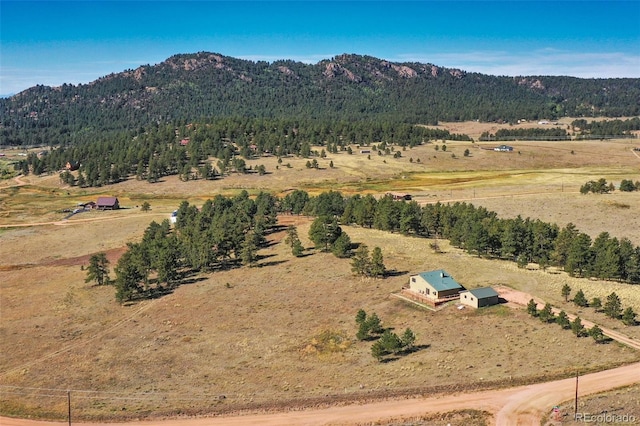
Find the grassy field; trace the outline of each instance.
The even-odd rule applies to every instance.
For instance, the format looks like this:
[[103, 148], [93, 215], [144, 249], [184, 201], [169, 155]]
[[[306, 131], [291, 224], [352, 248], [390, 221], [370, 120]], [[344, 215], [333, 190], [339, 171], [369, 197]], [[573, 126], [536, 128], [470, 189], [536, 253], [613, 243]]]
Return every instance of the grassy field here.
[[[578, 402], [578, 413], [582, 418], [574, 419], [575, 401], [566, 402], [559, 407], [561, 423], [563, 425], [577, 426], [585, 424], [584, 418], [588, 415], [591, 419], [591, 423], [613, 424], [617, 425], [632, 424], [637, 424], [640, 420], [640, 400], [638, 396], [640, 393], [640, 385], [620, 389], [616, 389], [609, 392], [585, 397], [579, 397]], [[549, 419], [548, 425], [560, 424], [556, 421], [556, 418], [553, 414]], [[603, 417], [599, 419], [597, 416], [602, 416], [605, 415], [613, 416], [608, 419]], [[622, 421], [615, 421], [616, 418]], [[628, 416], [626, 420], [623, 416]]]
[[[96, 190], [62, 187], [57, 176], [25, 177], [0, 182], [0, 225], [52, 222], [56, 224], [0, 230], [0, 413], [64, 418], [66, 411], [66, 389], [72, 389], [74, 409], [78, 417], [115, 419], [331, 403], [393, 395], [501, 386], [558, 377], [639, 360], [640, 354], [614, 343], [598, 346], [589, 338], [578, 339], [554, 325], [545, 325], [520, 311], [500, 306], [476, 312], [448, 307], [435, 313], [390, 297], [415, 272], [443, 267], [469, 288], [501, 283], [528, 292], [586, 318], [640, 339], [640, 327], [626, 327], [586, 308], [579, 311], [561, 300], [560, 289], [567, 282], [576, 291], [581, 287], [589, 299], [616, 291], [624, 304], [640, 312], [640, 295], [634, 286], [619, 283], [574, 279], [561, 272], [518, 269], [514, 263], [474, 258], [441, 242], [444, 253], [434, 254], [426, 240], [352, 227], [344, 228], [354, 242], [381, 247], [391, 276], [383, 280], [365, 280], [351, 276], [349, 261], [309, 250], [307, 256], [295, 259], [283, 243], [284, 232], [269, 235], [274, 244], [262, 250], [260, 266], [201, 275], [163, 298], [122, 306], [114, 301], [114, 288], [86, 285], [82, 269], [90, 255], [103, 250], [114, 263], [128, 242], [137, 241], [151, 220], [163, 220], [184, 199], [197, 204], [217, 194], [231, 195], [245, 189], [252, 194], [264, 189], [279, 194], [296, 187], [315, 193], [330, 189], [351, 193], [383, 193], [390, 190], [410, 191], [420, 203], [462, 200], [485, 206], [505, 217], [520, 215], [564, 224], [570, 221], [593, 236], [604, 231], [640, 244], [639, 193], [582, 196], [576, 191], [587, 180], [603, 177], [618, 184], [621, 178], [637, 180], [640, 160], [631, 153], [629, 141], [573, 143], [515, 142], [515, 153], [500, 153], [475, 147], [496, 145], [448, 142], [446, 154], [429, 144], [402, 152], [402, 157], [339, 153], [320, 160], [322, 170], [305, 169], [306, 159], [285, 158], [279, 166], [274, 157], [252, 160], [249, 165], [265, 164], [270, 175], [230, 176], [214, 181], [182, 182], [171, 176], [156, 184], [132, 180]], [[378, 313], [386, 326], [401, 332], [408, 326], [416, 333], [419, 351], [379, 364], [370, 354], [371, 342], [356, 342], [354, 317], [359, 308]], [[119, 211], [81, 213], [64, 222], [62, 210], [102, 194], [117, 195], [125, 209]], [[304, 245], [309, 248], [307, 218], [284, 217], [297, 223]], [[460, 424], [483, 416], [477, 413], [458, 413]], [[152, 205], [151, 213], [140, 212], [139, 206], [145, 200]]]
[[[262, 266], [216, 273], [181, 287], [167, 297], [123, 307], [116, 304], [112, 287], [95, 288], [83, 282], [84, 274], [80, 269], [88, 253], [104, 250], [113, 258], [124, 244], [139, 237], [149, 217], [136, 215], [118, 221], [102, 239], [84, 239], [75, 247], [52, 243], [94, 232], [95, 223], [14, 230], [3, 232], [2, 258], [13, 262], [0, 273], [2, 285], [1, 385], [18, 387], [16, 395], [3, 392], [3, 413], [65, 416], [66, 394], [42, 399], [42, 391], [20, 390], [27, 387], [43, 389], [79, 389], [73, 406], [81, 417], [108, 418], [202, 412], [297, 403], [328, 403], [346, 398], [365, 398], [407, 391], [446, 390], [537, 380], [569, 374], [578, 367], [584, 372], [640, 359], [640, 354], [616, 344], [597, 345], [590, 339], [577, 339], [553, 325], [545, 325], [527, 316], [525, 312], [502, 307], [479, 311], [457, 310], [452, 306], [438, 312], [426, 311], [388, 296], [405, 284], [410, 272], [444, 267], [469, 288], [495, 282], [532, 289], [543, 281], [534, 272], [519, 270], [506, 263], [472, 258], [443, 244], [445, 254], [430, 254], [428, 241], [355, 228], [345, 228], [354, 241], [383, 247], [387, 267], [397, 272], [386, 280], [364, 280], [351, 276], [349, 260], [336, 260], [332, 255], [316, 253], [300, 259], [293, 258], [283, 244], [277, 243], [262, 251]], [[378, 363], [370, 354], [371, 342], [356, 342], [354, 316], [359, 307], [379, 315], [386, 326], [401, 331], [408, 326], [417, 333], [420, 350], [387, 363]], [[300, 235], [305, 237], [308, 223], [299, 225]], [[283, 232], [272, 235], [273, 242], [281, 241]], [[24, 253], [22, 258], [10, 253], [8, 248]]]

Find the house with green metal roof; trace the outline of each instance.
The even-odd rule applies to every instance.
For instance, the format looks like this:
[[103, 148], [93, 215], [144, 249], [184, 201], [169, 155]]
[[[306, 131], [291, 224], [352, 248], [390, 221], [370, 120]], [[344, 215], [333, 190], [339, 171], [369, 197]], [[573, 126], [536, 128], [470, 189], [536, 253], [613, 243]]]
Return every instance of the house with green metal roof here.
[[409, 289], [412, 292], [434, 303], [439, 303], [458, 298], [460, 291], [465, 289], [448, 273], [443, 269], [425, 272], [410, 276]]
[[493, 288], [489, 287], [482, 287], [484, 288], [479, 288], [460, 292], [460, 301], [462, 304], [476, 308], [478, 308], [495, 305], [499, 303], [499, 295]]

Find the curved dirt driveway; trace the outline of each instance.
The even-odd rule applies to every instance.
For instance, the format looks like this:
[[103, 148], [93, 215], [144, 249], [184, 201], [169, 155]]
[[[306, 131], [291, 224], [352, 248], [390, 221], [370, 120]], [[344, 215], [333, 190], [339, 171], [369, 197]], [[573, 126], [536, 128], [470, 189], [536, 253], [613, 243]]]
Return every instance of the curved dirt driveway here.
[[[230, 426], [253, 425], [270, 426], [293, 425], [346, 425], [361, 422], [370, 422], [389, 418], [414, 417], [429, 413], [445, 412], [462, 409], [474, 409], [485, 410], [492, 413], [496, 425], [502, 426], [521, 425], [539, 426], [541, 418], [545, 417], [555, 405], [573, 398], [575, 391], [575, 377], [551, 382], [505, 389], [433, 397], [383, 401], [366, 404], [278, 413], [200, 418], [194, 418], [116, 423], [110, 423], [109, 426]], [[584, 395], [601, 392], [614, 388], [631, 385], [640, 382], [640, 362], [629, 365], [579, 377], [579, 394]], [[19, 419], [0, 418], [0, 426], [65, 426], [68, 422], [48, 422]], [[79, 426], [100, 426], [100, 423], [74, 423]]]

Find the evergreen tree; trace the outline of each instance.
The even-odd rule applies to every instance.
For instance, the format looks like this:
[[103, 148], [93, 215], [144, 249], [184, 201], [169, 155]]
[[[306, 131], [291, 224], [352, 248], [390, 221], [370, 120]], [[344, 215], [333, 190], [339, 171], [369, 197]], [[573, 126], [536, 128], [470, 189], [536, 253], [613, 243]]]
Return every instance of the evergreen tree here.
[[627, 307], [622, 314], [622, 321], [625, 325], [632, 326], [636, 325], [636, 314], [633, 309], [632, 307]]
[[121, 303], [131, 300], [135, 294], [141, 290], [141, 284], [146, 278], [140, 266], [131, 251], [126, 251], [120, 258], [115, 268], [114, 268], [116, 275], [115, 283], [116, 291], [116, 300]]
[[402, 342], [400, 338], [394, 333], [389, 330], [385, 330], [382, 335], [379, 341], [381, 343], [382, 347], [386, 353], [395, 353], [399, 352], [402, 348]]
[[287, 229], [287, 236], [285, 239], [285, 243], [290, 245], [292, 250], [292, 254], [297, 257], [302, 256], [304, 249], [300, 240], [298, 236], [297, 229], [293, 226], [289, 226]]
[[589, 330], [588, 334], [594, 339], [596, 343], [601, 343], [603, 342], [605, 337], [602, 329], [596, 324], [590, 329]]
[[590, 275], [604, 279], [620, 278], [622, 274], [622, 261], [620, 253], [620, 246], [617, 238], [611, 238], [607, 232], [602, 232], [594, 241], [591, 250], [591, 257], [592, 261], [589, 270]]
[[547, 302], [542, 310], [541, 309], [538, 315], [542, 322], [546, 322], [546, 323], [555, 321], [555, 319], [554, 315], [552, 311], [552, 306], [548, 303]]
[[245, 234], [244, 241], [242, 245], [241, 256], [242, 262], [244, 265], [251, 266], [255, 265], [258, 259], [257, 250], [258, 252], [258, 243], [256, 237], [255, 231], [250, 231]]
[[343, 231], [333, 244], [332, 252], [336, 257], [341, 258], [346, 258], [350, 257], [351, 253], [351, 240], [347, 233], [344, 232]]
[[556, 318], [556, 323], [562, 327], [564, 329], [569, 329], [570, 327], [570, 321], [565, 311], [561, 311]]
[[169, 287], [179, 279], [179, 270], [181, 263], [181, 256], [179, 242], [175, 235], [170, 235], [164, 237], [155, 244], [152, 250], [152, 268], [156, 270], [157, 274], [157, 278], [159, 282], [163, 282]]
[[571, 275], [577, 275], [582, 276], [584, 271], [592, 263], [591, 256], [591, 239], [587, 234], [579, 233], [571, 243], [565, 265], [565, 270]]
[[565, 267], [570, 251], [574, 239], [578, 236], [579, 232], [573, 223], [568, 223], [558, 234], [555, 240], [554, 246], [554, 250], [551, 255], [551, 259], [554, 264], [561, 267]]
[[408, 350], [414, 349], [413, 348], [415, 343], [416, 337], [412, 330], [410, 328], [406, 328], [404, 332], [401, 337], [402, 347], [407, 349]]
[[582, 324], [580, 317], [577, 317], [572, 321], [570, 326], [572, 331], [576, 336], [577, 337], [582, 337], [584, 334], [584, 327]]
[[574, 304], [580, 307], [586, 307], [588, 304], [587, 300], [582, 290], [580, 288], [576, 294], [573, 299]]
[[602, 307], [602, 303], [600, 298], [596, 297], [594, 297], [591, 302], [590, 305], [590, 306], [594, 308], [597, 313]]
[[376, 313], [372, 313], [366, 320], [365, 322], [368, 328], [369, 332], [376, 334], [380, 334], [384, 331], [383, 327], [382, 327], [380, 318], [378, 317]]
[[532, 316], [534, 317], [538, 316], [537, 304], [534, 299], [530, 299], [530, 300], [527, 305], [527, 313]]
[[628, 238], [622, 238], [619, 244], [621, 265], [620, 266], [621, 273], [619, 277], [623, 280], [634, 283], [640, 282], [640, 247], [635, 248]]
[[340, 235], [342, 231], [334, 217], [326, 216], [320, 216], [314, 220], [310, 227], [309, 233], [309, 237], [317, 249], [321, 249], [323, 251], [329, 251], [331, 247]]
[[373, 357], [380, 362], [381, 362], [383, 358], [386, 353], [385, 349], [383, 347], [382, 342], [379, 340], [373, 344], [371, 348], [371, 352]]
[[352, 258], [351, 264], [352, 268], [351, 267], [352, 272], [356, 275], [360, 275], [369, 276], [371, 273], [371, 262], [369, 256], [369, 252], [368, 247], [364, 244], [360, 244], [356, 250]]
[[368, 322], [366, 321], [367, 320], [360, 322], [358, 326], [358, 330], [356, 334], [357, 339], [361, 341], [363, 340], [367, 340], [370, 336], [370, 331]]
[[89, 260], [89, 265], [87, 268], [87, 275], [85, 279], [85, 283], [93, 281], [98, 285], [108, 284], [110, 283], [108, 266], [109, 262], [104, 252], [100, 252], [91, 256]]
[[384, 277], [386, 270], [385, 266], [383, 262], [383, 257], [381, 249], [378, 247], [374, 247], [371, 255], [370, 268], [370, 275], [376, 278]]
[[561, 293], [565, 300], [566, 303], [568, 300], [568, 296], [570, 295], [571, 289], [569, 285], [565, 283], [562, 288]]
[[620, 318], [622, 311], [621, 302], [619, 298], [615, 292], [609, 294], [603, 308], [604, 313], [608, 316], [615, 319]]

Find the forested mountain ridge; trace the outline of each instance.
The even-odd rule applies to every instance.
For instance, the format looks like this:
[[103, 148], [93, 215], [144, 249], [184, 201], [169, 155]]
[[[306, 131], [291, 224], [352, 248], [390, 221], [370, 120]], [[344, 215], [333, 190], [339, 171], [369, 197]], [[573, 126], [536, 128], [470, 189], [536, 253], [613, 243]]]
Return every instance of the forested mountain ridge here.
[[191, 121], [209, 117], [294, 118], [329, 120], [379, 120], [412, 123], [434, 124], [439, 121], [482, 120], [553, 119], [563, 116], [585, 117], [599, 115], [616, 117], [640, 115], [640, 79], [582, 79], [570, 77], [497, 77], [420, 63], [395, 63], [369, 56], [341, 55], [312, 65], [286, 60], [271, 62], [243, 60], [207, 52], [174, 55], [161, 63], [109, 75], [88, 84], [55, 87], [35, 86], [9, 98], [0, 99], [2, 145], [65, 144], [91, 139], [98, 132], [130, 130], [154, 124]]

